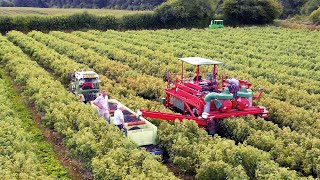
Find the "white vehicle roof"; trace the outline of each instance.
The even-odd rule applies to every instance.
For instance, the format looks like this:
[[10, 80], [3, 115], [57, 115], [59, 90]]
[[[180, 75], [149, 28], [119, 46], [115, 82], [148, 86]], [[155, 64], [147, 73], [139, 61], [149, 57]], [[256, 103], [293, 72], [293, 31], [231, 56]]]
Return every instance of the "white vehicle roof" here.
[[177, 58], [184, 62], [194, 65], [208, 65], [219, 64], [223, 64], [223, 62], [216, 61], [212, 60], [199, 57], [189, 57], [185, 58]]
[[86, 78], [99, 78], [99, 75], [93, 71], [82, 71], [78, 72], [79, 71], [75, 72], [75, 76], [77, 79]]

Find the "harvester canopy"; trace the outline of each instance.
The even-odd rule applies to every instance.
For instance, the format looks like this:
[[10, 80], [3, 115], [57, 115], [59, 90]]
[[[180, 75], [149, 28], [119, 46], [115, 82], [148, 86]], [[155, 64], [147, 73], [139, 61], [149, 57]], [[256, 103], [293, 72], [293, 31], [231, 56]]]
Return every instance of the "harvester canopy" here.
[[98, 80], [99, 76], [96, 72], [92, 71], [78, 71], [80, 72], [75, 72], [75, 78], [78, 79], [93, 78], [97, 78]]
[[216, 61], [204, 58], [198, 57], [189, 57], [185, 58], [177, 58], [180, 60], [184, 62], [188, 63], [192, 65], [214, 65], [223, 64], [223, 62]]

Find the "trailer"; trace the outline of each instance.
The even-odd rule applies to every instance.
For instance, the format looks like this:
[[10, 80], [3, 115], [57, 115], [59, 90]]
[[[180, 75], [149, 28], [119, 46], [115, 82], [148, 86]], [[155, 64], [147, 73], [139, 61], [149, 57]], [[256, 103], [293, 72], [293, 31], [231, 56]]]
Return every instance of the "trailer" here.
[[115, 109], [116, 111], [117, 104], [121, 104], [124, 108], [122, 111], [124, 115], [124, 119], [125, 123], [124, 128], [124, 132], [127, 138], [131, 139], [134, 142], [140, 147], [146, 149], [150, 154], [157, 155], [161, 155], [163, 154], [163, 150], [161, 150], [158, 146], [156, 141], [157, 137], [157, 127], [150, 122], [144, 118], [140, 116], [135, 112], [130, 109], [122, 103], [118, 101], [115, 99], [109, 99], [108, 102], [109, 107], [110, 111], [110, 123], [113, 124], [114, 114]]

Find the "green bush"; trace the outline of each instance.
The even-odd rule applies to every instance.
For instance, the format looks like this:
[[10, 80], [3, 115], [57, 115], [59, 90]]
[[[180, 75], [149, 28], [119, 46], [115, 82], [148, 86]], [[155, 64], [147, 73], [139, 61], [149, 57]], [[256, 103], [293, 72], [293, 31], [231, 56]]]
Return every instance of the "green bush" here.
[[0, 33], [6, 33], [11, 30], [24, 31], [30, 31], [35, 30], [42, 31], [65, 30], [72, 30], [95, 29], [99, 30], [116, 29], [126, 30], [149, 29], [169, 28], [196, 27], [205, 27], [209, 21], [209, 16], [211, 13], [209, 6], [207, 9], [199, 5], [199, 9], [204, 9], [204, 12], [197, 14], [194, 13], [196, 12], [188, 13], [180, 17], [181, 16], [174, 17], [174, 19], [165, 19], [167, 11], [159, 14], [150, 13], [140, 14], [126, 15], [120, 18], [117, 18], [113, 16], [98, 16], [85, 12], [71, 15], [55, 16], [0, 16]]
[[163, 24], [158, 17], [158, 16], [152, 13], [145, 13], [147, 14], [142, 14], [126, 15], [122, 17], [119, 21], [120, 25], [119, 29], [135, 29], [133, 30], [142, 29], [157, 29], [163, 27]]
[[196, 179], [207, 180], [215, 179], [217, 180], [234, 179], [245, 180], [250, 178], [246, 175], [246, 174], [242, 166], [238, 166], [234, 168], [228, 164], [220, 160], [219, 161], [207, 162], [203, 163], [197, 171]]
[[26, 31], [37, 30], [41, 31], [62, 30], [68, 30], [91, 29], [96, 29], [103, 30], [112, 29], [116, 29], [119, 27], [120, 19], [118, 19], [113, 16], [96, 16], [85, 12], [83, 13], [65, 16], [15, 16], [17, 17], [11, 16], [4, 16], [0, 17], [0, 32], [5, 33], [11, 30]]
[[313, 11], [309, 17], [309, 19], [315, 23], [320, 23], [320, 6], [317, 10]]
[[279, 3], [273, 0], [226, 0], [223, 4], [222, 11], [223, 9], [224, 18], [227, 22], [228, 23], [236, 25], [251, 24], [264, 24], [272, 22], [272, 21], [280, 15], [280, 11], [281, 9]]
[[308, 15], [310, 15], [313, 11], [317, 10], [320, 4], [320, 1], [318, 0], [308, 0], [301, 9], [301, 14]]
[[213, 12], [213, 6], [211, 1], [205, 0], [172, 0], [165, 3], [164, 3], [157, 8], [156, 7], [155, 13], [159, 18], [165, 25], [167, 27], [174, 27], [178, 28], [183, 27], [193, 27], [195, 26], [202, 27], [206, 26], [209, 21], [212, 17], [214, 13]]

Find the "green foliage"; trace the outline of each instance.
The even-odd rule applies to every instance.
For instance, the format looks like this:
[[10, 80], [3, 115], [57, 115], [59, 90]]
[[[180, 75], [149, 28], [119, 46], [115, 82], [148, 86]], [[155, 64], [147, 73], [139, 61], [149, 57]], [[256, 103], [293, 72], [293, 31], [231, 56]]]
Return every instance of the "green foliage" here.
[[[105, 38], [112, 39], [116, 38], [126, 42], [131, 42], [139, 46], [144, 46], [156, 52], [160, 50], [165, 53], [161, 53], [163, 64], [170, 61], [172, 72], [180, 72], [180, 63], [175, 57], [190, 56], [197, 56], [213, 58], [220, 58], [222, 62], [229, 62], [224, 65], [223, 73], [227, 74], [231, 77], [237, 77], [248, 80], [256, 87], [263, 85], [265, 87], [263, 98], [260, 104], [268, 107], [272, 121], [287, 126], [299, 132], [313, 135], [319, 138], [319, 133], [317, 130], [319, 126], [317, 113], [319, 109], [318, 101], [320, 96], [314, 93], [320, 92], [320, 85], [316, 78], [319, 77], [318, 71], [311, 69], [320, 67], [317, 63], [312, 63], [318, 52], [311, 44], [316, 43], [317, 34], [312, 35], [307, 32], [300, 32], [297, 38], [300, 43], [288, 41], [278, 42], [277, 38], [283, 37], [290, 37], [291, 33], [282, 29], [270, 28], [248, 28], [242, 29], [239, 28], [235, 29], [226, 29], [222, 31], [216, 31], [213, 35], [211, 31], [199, 30], [179, 30], [175, 31], [169, 30], [165, 30], [157, 31], [157, 35], [149, 31], [125, 33], [110, 31], [103, 33]], [[306, 48], [302, 42], [306, 37], [312, 42]], [[136, 52], [123, 43], [121, 48], [132, 52]], [[256, 43], [252, 43], [252, 35], [256, 38], [262, 37]], [[218, 39], [207, 38], [212, 36], [220, 36]], [[186, 67], [188, 71], [194, 72], [194, 68], [190, 68]], [[233, 48], [225, 48], [226, 44]], [[277, 56], [269, 56], [271, 52]], [[252, 34], [249, 36], [243, 36], [243, 34]], [[242, 36], [241, 41], [236, 38]], [[288, 51], [291, 53], [279, 53]], [[301, 58], [305, 60], [301, 64]], [[123, 35], [123, 39], [118, 37]], [[269, 50], [274, 48], [279, 50]], [[216, 48], [216, 52], [211, 50]], [[277, 66], [273, 65], [277, 61]], [[306, 120], [301, 123], [301, 119]], [[167, 65], [162, 68], [168, 68]]]
[[90, 14], [83, 12], [85, 13], [76, 14], [65, 16], [8, 16], [1, 16], [0, 21], [1, 26], [0, 27], [0, 32], [4, 33], [11, 30], [27, 31], [34, 30], [39, 30], [43, 31], [56, 30], [82, 29], [91, 28], [104, 30], [109, 29], [116, 29], [118, 26], [118, 22], [115, 17], [111, 16], [98, 16]]
[[201, 164], [199, 169], [197, 172], [196, 179], [207, 180], [215, 179], [220, 180], [235, 179], [240, 180], [249, 179], [241, 166], [234, 168], [228, 164], [220, 160], [221, 161], [204, 162], [206, 163]]
[[228, 23], [237, 25], [246, 24], [263, 24], [270, 23], [276, 18], [280, 15], [280, 6], [276, 1], [272, 0], [225, 0], [222, 7], [224, 18]]
[[154, 8], [156, 6], [162, 3], [165, 0], [107, 0], [89, 0], [83, 1], [77, 0], [79, 1], [69, 0], [62, 1], [60, 0], [0, 0], [0, 6], [9, 7], [7, 6], [26, 7], [39, 7], [46, 8], [50, 7], [71, 8], [113, 8], [117, 9], [140, 10], [144, 10], [148, 9], [150, 10]]
[[[166, 84], [160, 79], [150, 76], [140, 74], [131, 69], [128, 65], [124, 65], [119, 62], [113, 61], [102, 56], [91, 50], [86, 50], [80, 47], [81, 43], [77, 45], [73, 43], [65, 42], [55, 37], [38, 32], [33, 32], [29, 33], [30, 36], [54, 49], [61, 54], [65, 54], [69, 57], [80, 63], [84, 63], [97, 70], [98, 74], [106, 74], [109, 79], [116, 81], [112, 83], [114, 84], [118, 83], [127, 88], [137, 92], [137, 95], [147, 99], [158, 99], [164, 95], [162, 89]], [[119, 51], [114, 52], [115, 56], [121, 55]], [[92, 35], [86, 35], [86, 37], [91, 37], [96, 38]], [[151, 84], [147, 84], [144, 82], [154, 82]], [[67, 35], [67, 39], [70, 39], [70, 35], [64, 34]], [[107, 45], [103, 45], [99, 47], [103, 47]], [[124, 57], [127, 54], [123, 54]], [[108, 50], [111, 51], [111, 49]]]
[[[95, 158], [93, 161], [93, 166], [98, 168], [94, 168], [95, 174], [100, 174], [95, 178], [100, 179], [133, 179], [131, 178], [138, 179], [152, 179], [156, 178], [165, 179], [176, 179], [171, 177], [166, 173], [160, 174], [158, 169], [154, 169], [157, 167], [161, 171], [166, 172], [166, 168], [160, 164], [160, 162], [155, 163], [153, 158], [148, 155], [148, 153], [140, 150], [133, 150], [122, 148], [118, 148], [113, 151], [111, 151], [107, 154], [101, 157]], [[116, 164], [119, 168], [115, 168]], [[106, 168], [109, 171], [105, 171]]]
[[100, 30], [115, 29], [125, 30], [132, 29], [157, 29], [162, 28], [185, 27], [203, 27], [207, 26], [208, 18], [194, 17], [179, 19], [182, 21], [173, 21], [170, 23], [165, 23], [161, 21], [160, 16], [156, 15], [152, 13], [146, 13], [127, 15], [117, 18], [113, 16], [109, 15], [103, 16], [99, 16], [91, 14], [84, 12], [70, 15], [52, 16], [0, 16], [0, 33], [5, 33], [11, 30], [26, 31], [38, 30], [39, 31], [66, 30], [72, 30], [95, 29]]
[[147, 29], [156, 29], [164, 27], [164, 25], [154, 13], [147, 13], [143, 14], [127, 15], [126, 15], [121, 18], [119, 23], [120, 29], [128, 29], [132, 30]]
[[155, 10], [155, 14], [159, 16], [162, 22], [169, 25], [174, 25], [174, 24], [179, 27], [180, 26], [181, 27], [190, 26], [190, 23], [201, 23], [201, 20], [208, 20], [213, 16], [212, 2], [207, 0], [171, 0], [164, 3], [157, 8]]
[[[226, 131], [224, 135], [230, 138], [237, 140], [239, 142], [248, 144], [260, 149], [268, 152], [272, 155], [274, 160], [282, 166], [287, 167], [302, 172], [307, 175], [318, 176], [317, 171], [318, 170], [314, 171], [314, 167], [316, 167], [316, 162], [312, 162], [312, 159], [317, 159], [319, 151], [320, 143], [318, 139], [306, 136], [290, 130], [289, 128], [285, 128], [281, 129], [277, 126], [271, 123], [261, 119], [256, 119], [252, 117], [245, 118], [238, 118], [228, 119], [224, 120], [221, 124], [222, 128]], [[239, 136], [242, 137], [239, 141]]]
[[197, 173], [196, 177], [200, 179], [204, 178], [205, 179], [210, 177], [208, 176], [215, 174], [217, 179], [223, 179], [223, 177], [227, 177], [239, 179], [244, 179], [255, 178], [261, 175], [268, 175], [268, 172], [257, 173], [262, 170], [261, 164], [267, 164], [271, 167], [277, 170], [271, 174], [280, 175], [284, 170], [284, 174], [297, 177], [297, 173], [294, 171], [285, 170], [279, 167], [279, 165], [272, 160], [270, 154], [267, 153], [250, 146], [241, 145], [237, 146], [233, 141], [223, 139], [217, 136], [213, 137], [208, 136], [205, 131], [198, 129], [196, 124], [192, 121], [185, 121], [181, 123], [176, 122], [173, 126], [163, 122], [159, 127], [159, 138], [161, 146], [168, 150], [171, 160], [176, 164], [184, 171], [190, 173]]
[[320, 1], [318, 0], [308, 0], [301, 9], [301, 13], [305, 15], [309, 15], [314, 11], [318, 9], [320, 5]]
[[320, 20], [320, 6], [317, 10], [313, 11], [309, 17], [310, 21], [311, 19], [312, 21], [317, 23], [318, 22], [319, 24]]
[[[171, 160], [186, 174], [193, 174], [201, 180], [211, 176], [244, 179], [299, 179], [296, 169], [302, 176], [312, 175], [317, 178], [319, 172], [319, 102], [319, 69], [317, 45], [319, 34], [306, 31], [296, 31], [278, 28], [255, 28], [228, 28], [216, 31], [194, 29], [190, 30], [129, 31], [123, 32], [112, 31], [102, 32], [97, 31], [77, 32], [70, 34], [59, 32], [52, 32], [48, 35], [38, 32], [32, 32], [27, 35], [8, 33], [9, 39], [13, 41], [45, 68], [58, 77], [64, 77], [73, 67], [85, 64], [85, 68], [92, 67], [103, 74], [101, 78], [103, 82], [102, 88], [107, 88], [111, 95], [135, 109], [140, 108], [164, 111], [160, 104], [137, 96], [143, 93], [150, 97], [154, 96], [152, 88], [161, 89], [161, 84], [147, 85], [148, 92], [139, 86], [150, 79], [161, 82], [164, 71], [179, 72], [181, 63], [176, 57], [187, 56], [198, 56], [218, 59], [226, 63], [219, 74], [250, 80], [254, 88], [263, 85], [265, 94], [258, 104], [267, 106], [270, 111], [270, 121], [252, 118], [242, 118], [224, 121], [222, 125], [228, 138], [236, 139], [236, 143], [217, 136], [213, 137], [209, 136], [192, 122], [170, 124], [162, 123], [159, 128], [159, 144], [170, 153]], [[42, 83], [30, 82], [24, 93], [34, 100], [41, 111], [46, 114], [46, 122], [65, 137], [65, 141], [74, 155], [87, 154], [81, 159], [90, 163], [96, 178], [112, 176], [131, 179], [132, 175], [145, 180], [147, 168], [150, 172], [148, 176], [168, 173], [160, 171], [154, 172], [153, 168], [162, 169], [157, 166], [135, 167], [130, 167], [131, 163], [144, 164], [157, 163], [151, 159], [146, 162], [141, 161], [145, 156], [135, 149], [130, 141], [123, 142], [121, 134], [109, 133], [114, 131], [114, 127], [104, 126], [104, 121], [90, 121], [85, 119], [95, 119], [94, 115], [84, 114], [77, 116], [83, 106], [77, 106], [76, 100], [59, 99], [50, 91], [38, 90], [41, 83], [48, 90], [50, 82], [41, 77], [39, 70], [25, 70], [20, 63], [32, 69], [28, 63], [24, 63], [14, 54], [7, 53], [4, 57], [15, 59], [7, 63], [12, 72], [22, 72], [15, 76], [17, 82], [28, 82], [31, 73]], [[137, 172], [129, 175], [117, 174], [115, 169], [120, 169], [125, 172]], [[135, 157], [132, 162], [122, 155], [129, 152], [135, 152], [128, 157]], [[194, 67], [186, 66], [186, 75], [194, 72]], [[41, 99], [42, 96], [51, 100], [49, 109], [47, 103]], [[149, 75], [140, 80], [135, 73]], [[68, 116], [68, 112], [59, 109], [72, 109], [72, 117]], [[118, 77], [128, 72], [133, 78]], [[118, 70], [113, 67], [118, 66], [126, 70]], [[203, 72], [212, 71], [208, 68], [203, 68]], [[58, 63], [61, 58], [65, 64]], [[130, 84], [131, 91], [126, 84]], [[125, 167], [118, 166], [123, 163]], [[64, 96], [63, 92], [58, 95]]]
[[14, 5], [14, 3], [12, 1], [8, 0], [0, 0], [0, 7], [13, 7]]
[[[292, 36], [292, 30], [273, 28], [235, 28], [212, 32], [207, 30], [189, 30], [183, 29], [179, 30], [139, 31], [118, 32], [114, 31], [102, 32], [88, 31], [108, 40], [114, 47], [147, 57], [157, 62], [161, 61], [163, 65], [170, 63], [162, 68], [168, 68], [171, 64], [173, 72], [179, 72], [181, 63], [175, 57], [188, 56], [195, 56], [219, 58], [226, 63], [222, 72], [232, 77], [237, 77], [249, 80], [256, 87], [263, 85], [265, 89], [260, 104], [266, 106], [270, 112], [270, 122], [253, 119], [237, 119], [233, 121], [224, 121], [226, 133], [229, 133], [228, 137], [254, 146], [265, 151], [270, 151], [269, 157], [281, 166], [290, 168], [309, 175], [317, 176], [318, 172], [317, 167], [318, 148], [311, 148], [316, 146], [319, 135], [319, 116], [316, 112], [319, 108], [318, 100], [319, 96], [313, 93], [319, 91], [319, 85], [317, 79], [317, 71], [310, 68], [318, 68], [316, 57], [318, 53], [311, 44], [317, 43], [318, 33], [312, 33], [299, 30], [294, 39], [287, 40]], [[167, 139], [173, 138], [169, 133], [177, 134], [176, 129], [166, 126], [162, 129], [169, 129], [160, 137], [165, 147], [172, 147], [172, 155], [180, 153], [172, 161], [177, 164], [186, 172], [194, 172], [193, 167], [199, 162], [198, 153], [193, 150], [199, 148], [202, 154], [206, 154], [201, 147], [194, 148], [193, 140], [190, 144], [184, 135], [177, 136], [175, 144]], [[269, 171], [276, 169], [279, 174], [273, 176], [280, 178], [285, 168], [277, 168], [273, 165], [268, 165]], [[287, 126], [297, 131], [291, 132], [288, 127], [280, 128], [276, 125]], [[257, 172], [265, 173], [260, 164]], [[262, 177], [272, 177], [272, 173], [268, 175], [258, 174]], [[194, 68], [186, 67], [188, 71], [194, 72]], [[257, 39], [256, 43], [252, 43], [252, 38]], [[218, 152], [211, 147], [210, 151]], [[203, 72], [211, 69], [202, 69]], [[292, 177], [289, 172], [287, 177]], [[306, 46], [306, 40], [310, 43]], [[276, 58], [269, 54], [275, 54]], [[308, 76], [307, 70], [311, 72]], [[213, 36], [218, 38], [208, 38]], [[184, 127], [179, 129], [189, 129]], [[251, 34], [247, 36], [243, 34]]]
[[0, 113], [0, 143], [1, 147], [0, 152], [1, 167], [0, 176], [7, 179], [32, 178], [37, 178], [52, 179], [57, 178], [64, 179], [68, 179], [67, 172], [60, 164], [51, 146], [44, 139], [42, 134], [36, 126], [33, 121], [30, 114], [18, 95], [13, 91], [11, 82], [6, 77], [1, 69], [0, 73], [2, 78], [0, 80]]
[[[94, 177], [100, 177], [109, 170], [101, 168], [103, 164], [93, 164], [93, 158], [101, 157], [111, 152], [116, 152], [117, 148], [123, 148], [129, 151], [139, 151], [134, 143], [128, 139], [114, 126], [106, 124], [105, 120], [99, 117], [92, 108], [81, 103], [58, 82], [51, 77], [47, 72], [32, 61], [17, 47], [2, 37], [0, 43], [4, 50], [0, 52], [1, 62], [5, 67], [6, 71], [10, 72], [13, 77], [17, 77], [26, 76], [25, 80], [20, 85], [24, 87], [23, 94], [27, 96], [29, 101], [35, 104], [38, 110], [45, 115], [45, 121], [64, 138], [64, 142], [71, 152], [85, 164], [89, 168], [94, 172]], [[56, 74], [64, 77], [72, 69], [79, 66], [79, 65], [52, 50], [51, 51], [41, 44], [34, 41], [29, 37], [17, 31], [13, 31], [7, 34], [10, 40], [17, 43], [24, 51], [28, 53], [43, 66], [47, 68], [51, 68]], [[131, 177], [137, 176], [143, 172], [145, 173], [147, 178], [154, 178], [165, 177], [169, 179], [176, 179], [173, 175], [149, 154], [145, 152], [143, 158], [148, 159], [148, 164], [154, 164], [153, 172], [147, 173], [151, 167], [143, 165], [134, 172], [130, 171], [127, 175]], [[120, 169], [121, 166], [115, 162], [108, 164], [116, 169]], [[130, 161], [135, 162], [139, 162], [140, 156], [133, 156]], [[121, 176], [122, 172], [117, 171], [118, 176]], [[18, 58], [20, 63], [15, 63]], [[33, 71], [26, 71], [30, 69]], [[103, 169], [102, 171], [96, 169]]]
[[281, 16], [279, 17], [284, 18], [288, 18], [296, 15], [300, 13], [301, 9], [301, 7], [309, 0], [279, 0], [280, 3], [283, 8], [282, 9]]

